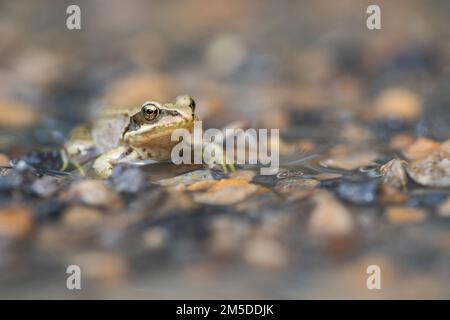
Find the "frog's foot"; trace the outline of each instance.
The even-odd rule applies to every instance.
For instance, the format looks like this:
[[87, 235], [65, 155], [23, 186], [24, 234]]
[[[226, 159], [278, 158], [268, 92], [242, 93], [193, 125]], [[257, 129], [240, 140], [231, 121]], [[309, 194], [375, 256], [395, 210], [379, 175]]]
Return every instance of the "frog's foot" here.
[[138, 160], [139, 156], [137, 152], [130, 148], [122, 146], [113, 149], [97, 158], [93, 164], [93, 168], [98, 176], [105, 179], [111, 176], [114, 167], [117, 163], [129, 161]]

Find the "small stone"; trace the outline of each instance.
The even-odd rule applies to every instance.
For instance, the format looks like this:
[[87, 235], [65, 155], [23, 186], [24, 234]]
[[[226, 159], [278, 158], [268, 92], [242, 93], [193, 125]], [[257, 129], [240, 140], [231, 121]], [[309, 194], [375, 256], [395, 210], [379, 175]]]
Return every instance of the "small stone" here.
[[298, 191], [315, 189], [321, 183], [317, 180], [313, 179], [283, 179], [279, 181], [278, 181], [275, 187], [275, 191], [282, 193], [290, 193]]
[[214, 254], [224, 256], [231, 255], [237, 252], [242, 248], [242, 244], [245, 238], [249, 236], [250, 229], [247, 223], [243, 221], [238, 219], [234, 219], [224, 216], [220, 216], [213, 219], [211, 223], [211, 233], [212, 233], [210, 242], [211, 248]]
[[144, 245], [146, 248], [155, 250], [162, 247], [168, 238], [168, 234], [166, 230], [160, 227], [153, 227], [152, 229], [146, 230], [142, 236]]
[[33, 110], [31, 106], [24, 105], [19, 103], [3, 99], [0, 99], [0, 127], [9, 128], [21, 129], [29, 127], [37, 123], [39, 118], [37, 113]]
[[32, 193], [38, 196], [43, 198], [47, 198], [56, 194], [60, 189], [61, 188], [60, 181], [56, 178], [49, 176], [43, 176], [43, 177], [35, 180], [31, 185], [30, 189]]
[[2, 153], [0, 153], [0, 166], [4, 166], [5, 167], [10, 166], [10, 160], [8, 156]]
[[440, 204], [442, 205], [439, 206], [437, 211], [439, 216], [448, 218], [449, 216], [450, 218], [450, 197], [444, 202]]
[[406, 189], [407, 179], [405, 171], [404, 166], [406, 162], [399, 159], [394, 159], [380, 167], [380, 172], [382, 176], [382, 183], [388, 186], [399, 189], [404, 190]]
[[341, 136], [342, 138], [350, 143], [363, 143], [368, 141], [372, 139], [373, 138], [371, 133], [365, 128], [359, 125], [353, 124], [349, 124], [342, 129]]
[[389, 146], [391, 149], [398, 150], [403, 150], [410, 146], [414, 141], [414, 139], [411, 135], [403, 133], [401, 133], [392, 137], [390, 141]]
[[425, 138], [421, 137], [423, 138], [419, 138], [411, 144], [405, 149], [403, 151], [404, 156], [408, 159], [410, 160], [414, 160], [423, 158], [427, 156], [432, 152], [440, 148], [441, 144], [439, 142], [429, 139]]
[[80, 206], [75, 206], [70, 208], [65, 212], [64, 212], [62, 221], [64, 225], [69, 227], [82, 229], [84, 228], [95, 227], [100, 226], [103, 220], [102, 214], [98, 210], [91, 208]]
[[65, 203], [56, 199], [49, 199], [40, 203], [34, 207], [33, 213], [34, 219], [38, 222], [46, 222], [58, 220], [66, 206]]
[[341, 180], [337, 189], [337, 193], [339, 197], [345, 200], [355, 204], [369, 204], [375, 202], [377, 195], [378, 183], [376, 179], [346, 179]]
[[112, 209], [117, 209], [121, 207], [122, 203], [119, 197], [115, 192], [105, 185], [104, 181], [100, 180], [82, 180], [73, 183], [70, 187], [65, 196], [67, 199], [73, 202], [80, 202], [86, 205], [98, 207], [102, 207]]
[[207, 180], [209, 181], [204, 181], [196, 182], [190, 185], [186, 188], [186, 190], [191, 191], [201, 191], [206, 190], [210, 188], [217, 183], [216, 182], [215, 180]]
[[401, 204], [405, 203], [408, 199], [408, 195], [402, 191], [397, 188], [392, 187], [388, 185], [381, 185], [380, 188], [380, 202], [383, 204]]
[[450, 151], [444, 150], [435, 151], [425, 158], [413, 161], [406, 168], [408, 175], [417, 183], [424, 186], [430, 187], [443, 188], [450, 187]]
[[159, 180], [158, 183], [160, 185], [166, 187], [182, 185], [188, 186], [197, 182], [210, 181], [214, 181], [214, 178], [209, 170], [196, 170], [178, 176], [166, 179]]
[[351, 153], [347, 155], [343, 155], [339, 156], [339, 155], [321, 161], [320, 164], [325, 167], [329, 167], [347, 170], [353, 170], [373, 164], [378, 157], [377, 153], [369, 151], [363, 152], [357, 152]]
[[244, 243], [243, 258], [249, 264], [259, 268], [268, 269], [281, 269], [286, 267], [289, 263], [290, 257], [288, 249], [280, 242], [272, 238], [265, 236], [257, 236], [252, 238], [251, 238]]
[[109, 180], [108, 179], [108, 184], [111, 188], [120, 193], [129, 194], [136, 194], [139, 192], [144, 190], [148, 185], [148, 184], [142, 171], [137, 167], [128, 167], [120, 165], [115, 167]]
[[0, 209], [0, 239], [11, 240], [20, 239], [24, 238], [29, 234], [33, 227], [33, 224], [31, 212], [27, 208], [23, 207], [14, 206], [12, 207], [5, 207]]
[[372, 116], [374, 119], [387, 120], [391, 119], [408, 121], [415, 121], [420, 116], [422, 109], [420, 98], [412, 91], [402, 88], [393, 88], [384, 91], [377, 97], [372, 110]]
[[427, 211], [423, 209], [412, 208], [404, 207], [388, 207], [385, 214], [386, 214], [388, 221], [392, 224], [399, 225], [419, 223], [424, 221], [427, 216]]
[[239, 170], [229, 174], [229, 177], [232, 179], [242, 179], [250, 182], [255, 176], [256, 175], [255, 171], [247, 170]]
[[278, 173], [276, 177], [279, 179], [294, 178], [302, 177], [304, 174], [305, 173], [301, 170], [294, 169], [296, 170], [291, 170], [283, 169]]
[[247, 181], [238, 179], [223, 179], [212, 185], [210, 189], [209, 188], [207, 192], [194, 194], [194, 201], [206, 204], [219, 205], [229, 205], [237, 203], [243, 201], [251, 196], [261, 192], [268, 192], [268, 189], [265, 188], [258, 185], [252, 184]]
[[314, 198], [316, 205], [311, 215], [308, 225], [308, 229], [311, 234], [319, 236], [343, 236], [351, 233], [354, 227], [353, 219], [351, 213], [328, 192], [323, 191], [316, 194], [315, 199]]

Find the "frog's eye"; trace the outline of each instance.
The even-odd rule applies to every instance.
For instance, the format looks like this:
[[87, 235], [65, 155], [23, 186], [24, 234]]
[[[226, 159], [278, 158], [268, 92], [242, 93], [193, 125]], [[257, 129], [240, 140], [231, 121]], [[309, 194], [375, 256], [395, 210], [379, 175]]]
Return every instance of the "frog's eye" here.
[[160, 111], [159, 107], [152, 103], [147, 103], [143, 105], [142, 109], [142, 113], [144, 117], [147, 121], [151, 121], [156, 119], [159, 115]]

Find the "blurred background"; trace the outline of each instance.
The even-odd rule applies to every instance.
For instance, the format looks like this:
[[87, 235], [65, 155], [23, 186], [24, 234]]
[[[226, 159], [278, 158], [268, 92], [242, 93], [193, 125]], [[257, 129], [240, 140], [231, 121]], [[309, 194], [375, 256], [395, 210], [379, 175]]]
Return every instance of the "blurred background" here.
[[[388, 161], [420, 136], [440, 142], [450, 139], [450, 31], [449, 24], [450, 2], [444, 0], [420, 1], [205, 1], [195, 0], [179, 1], [0, 1], [0, 164], [5, 166], [32, 151], [61, 147], [74, 125], [95, 120], [100, 108], [141, 105], [146, 100], [168, 101], [185, 92], [196, 99], [198, 115], [207, 127], [219, 128], [238, 121], [253, 127], [281, 129], [281, 155], [299, 149], [322, 154], [340, 155], [342, 145], [381, 150], [373, 159]], [[220, 206], [183, 193], [183, 198], [169, 187], [154, 187], [137, 196], [104, 201], [121, 204], [111, 207], [86, 203], [73, 209], [70, 197], [83, 191], [69, 189], [67, 194], [30, 195], [24, 191], [12, 191], [2, 184], [0, 217], [0, 298], [289, 298], [449, 298], [450, 237], [448, 218], [438, 217], [437, 206], [448, 198], [448, 188], [408, 194], [407, 207], [425, 211], [426, 219], [414, 218], [412, 224], [385, 217], [385, 206], [373, 182], [350, 182], [350, 197], [342, 180], [315, 179], [331, 192], [305, 193], [304, 181], [297, 181], [291, 172], [288, 180], [254, 177], [251, 183], [271, 190], [262, 196]], [[338, 221], [348, 211], [352, 222], [335, 222], [344, 232], [337, 237], [312, 237], [308, 218], [321, 203], [320, 211], [337, 211]], [[80, 292], [65, 289], [66, 265], [80, 264], [87, 277]], [[383, 290], [366, 289], [366, 268], [370, 263], [382, 266]], [[66, 29], [66, 8], [72, 3], [81, 7], [81, 30]], [[382, 30], [368, 30], [366, 8], [371, 4], [380, 4]]]

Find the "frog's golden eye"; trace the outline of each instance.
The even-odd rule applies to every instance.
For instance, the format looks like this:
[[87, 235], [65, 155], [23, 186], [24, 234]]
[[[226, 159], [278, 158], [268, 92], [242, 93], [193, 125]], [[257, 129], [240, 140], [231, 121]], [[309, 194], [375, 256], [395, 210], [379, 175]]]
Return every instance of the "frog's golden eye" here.
[[160, 114], [160, 110], [159, 107], [152, 103], [147, 103], [143, 105], [142, 109], [142, 113], [144, 117], [147, 121], [151, 121], [156, 119], [159, 115]]

